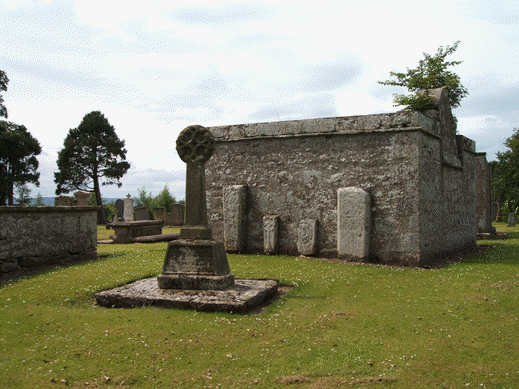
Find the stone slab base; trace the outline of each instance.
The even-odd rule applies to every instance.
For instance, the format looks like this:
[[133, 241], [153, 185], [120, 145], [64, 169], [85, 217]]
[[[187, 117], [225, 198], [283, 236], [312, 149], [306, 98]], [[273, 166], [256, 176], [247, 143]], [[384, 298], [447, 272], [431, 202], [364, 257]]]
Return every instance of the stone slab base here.
[[261, 280], [249, 279], [236, 279], [233, 286], [225, 290], [188, 290], [160, 289], [156, 277], [143, 279], [127, 285], [98, 293], [95, 297], [98, 305], [111, 308], [129, 308], [147, 306], [152, 306], [168, 308], [189, 309], [200, 311], [213, 312], [245, 313], [260, 305], [275, 296], [279, 285], [278, 280], [266, 279]]

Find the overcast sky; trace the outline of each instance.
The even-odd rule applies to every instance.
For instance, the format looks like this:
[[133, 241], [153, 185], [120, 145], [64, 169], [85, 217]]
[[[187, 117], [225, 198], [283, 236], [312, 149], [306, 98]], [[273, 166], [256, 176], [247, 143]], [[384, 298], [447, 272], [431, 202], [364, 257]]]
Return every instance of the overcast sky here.
[[53, 172], [57, 170], [55, 162], [69, 128], [76, 128], [85, 114], [98, 109], [106, 116], [120, 138], [125, 140], [132, 168], [122, 181], [123, 187], [102, 187], [104, 197], [123, 197], [128, 193], [137, 196], [137, 188], [144, 187], [155, 195], [167, 184], [177, 200], [184, 197], [185, 166], [175, 153], [175, 141], [180, 131], [192, 123], [206, 126], [393, 112], [392, 93], [406, 91], [376, 84], [390, 78], [388, 73], [416, 67], [424, 52], [435, 54], [438, 48], [461, 40], [458, 50], [446, 59], [464, 61], [454, 68], [470, 94], [456, 111], [459, 133], [476, 141], [477, 151], [486, 152], [489, 160], [495, 159], [495, 152], [504, 150], [503, 143], [519, 125], [519, 7], [516, 1], [398, 0], [388, 1], [274, 1], [74, 0], [0, 0], [0, 67], [10, 79], [8, 91], [3, 93], [10, 121], [25, 125], [43, 147], [40, 158], [41, 186], [33, 189], [33, 195], [54, 196]]

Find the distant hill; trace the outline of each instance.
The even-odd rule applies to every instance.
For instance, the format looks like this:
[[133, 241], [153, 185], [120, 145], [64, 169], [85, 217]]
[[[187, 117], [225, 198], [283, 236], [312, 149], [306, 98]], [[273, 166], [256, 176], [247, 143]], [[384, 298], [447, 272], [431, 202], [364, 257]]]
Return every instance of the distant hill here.
[[[55, 197], [42, 197], [43, 204], [47, 206], [54, 206], [54, 201]], [[104, 203], [109, 203], [114, 202], [119, 198], [105, 198], [103, 199]], [[35, 198], [32, 199], [32, 204], [34, 204]]]

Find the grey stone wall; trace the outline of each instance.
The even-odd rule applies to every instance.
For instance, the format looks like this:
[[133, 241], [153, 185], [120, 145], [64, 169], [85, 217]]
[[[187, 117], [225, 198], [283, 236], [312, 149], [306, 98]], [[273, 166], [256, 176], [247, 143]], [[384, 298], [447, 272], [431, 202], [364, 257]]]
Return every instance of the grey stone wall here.
[[64, 263], [81, 260], [95, 259], [97, 255], [96, 249], [97, 243], [97, 207], [58, 206], [60, 207], [0, 207], [0, 273], [6, 273], [15, 271], [25, 268], [34, 268], [51, 264]]
[[476, 243], [475, 143], [466, 138], [456, 136], [446, 92], [440, 90], [434, 92], [438, 108], [424, 113], [407, 111], [385, 114], [225, 126], [210, 128], [216, 139], [215, 154], [206, 164], [207, 199], [210, 224], [216, 239], [224, 240], [223, 188], [233, 185], [242, 185], [247, 188], [246, 237], [244, 252], [264, 252], [263, 217], [269, 215], [279, 215], [278, 254], [298, 255], [297, 242], [300, 222], [306, 219], [316, 220], [318, 227], [315, 256], [338, 257], [337, 209], [338, 205], [337, 189], [355, 187], [367, 192], [371, 200], [369, 260], [413, 266], [424, 265], [446, 251], [459, 249]]

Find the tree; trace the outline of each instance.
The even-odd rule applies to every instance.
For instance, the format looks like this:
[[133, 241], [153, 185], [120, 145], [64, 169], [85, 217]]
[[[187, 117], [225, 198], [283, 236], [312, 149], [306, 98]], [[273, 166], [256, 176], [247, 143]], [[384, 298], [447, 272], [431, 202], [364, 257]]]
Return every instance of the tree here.
[[130, 163], [125, 160], [127, 151], [124, 147], [125, 141], [119, 139], [115, 132], [115, 128], [110, 124], [105, 116], [100, 111], [94, 111], [85, 115], [77, 128], [70, 129], [64, 141], [64, 147], [58, 154], [57, 166], [60, 171], [54, 174], [54, 180], [57, 185], [56, 194], [67, 193], [74, 190], [85, 190], [94, 191], [97, 205], [101, 207], [98, 213], [98, 222], [106, 225], [106, 219], [103, 208], [103, 204], [100, 189], [100, 184], [122, 186], [120, 180], [130, 167]]
[[463, 61], [445, 61], [445, 57], [455, 52], [460, 42], [456, 41], [452, 46], [439, 47], [437, 53], [433, 56], [423, 52], [424, 59], [420, 60], [417, 69], [412, 69], [406, 68], [406, 73], [390, 72], [391, 76], [396, 77], [396, 80], [379, 81], [378, 83], [384, 85], [399, 86], [406, 87], [412, 94], [410, 95], [394, 94], [394, 106], [405, 106], [405, 109], [409, 109], [422, 111], [433, 108], [434, 104], [429, 95], [429, 90], [436, 88], [443, 88], [447, 90], [450, 104], [453, 109], [460, 106], [460, 102], [468, 93], [467, 89], [461, 84], [459, 76], [454, 72], [447, 70], [448, 67], [460, 64]]
[[38, 192], [34, 201], [34, 205], [37, 206], [43, 206], [45, 205], [43, 200], [43, 196], [42, 196], [41, 192]]
[[17, 185], [16, 189], [17, 197], [16, 199], [15, 199], [18, 204], [25, 204], [29, 205], [32, 201], [31, 196], [31, 191], [27, 185], [28, 184], [25, 184], [21, 185]]
[[519, 205], [519, 128], [514, 128], [514, 134], [505, 140], [504, 144], [509, 149], [504, 152], [496, 152], [497, 160], [490, 163], [492, 179], [492, 191], [502, 213], [516, 212]]
[[171, 211], [171, 206], [175, 204], [176, 204], [176, 200], [170, 193], [168, 185], [166, 184], [163, 189], [155, 199], [156, 203], [159, 207], [163, 207], [166, 209], [166, 213]]
[[19, 125], [6, 121], [0, 120], [0, 205], [8, 204], [13, 206], [13, 192], [15, 185], [22, 185], [28, 183], [32, 183], [39, 187], [39, 179], [40, 173], [37, 171], [39, 164], [36, 156], [41, 153], [41, 147], [39, 143], [23, 125]]
[[152, 210], [156, 208], [162, 207], [166, 209], [166, 213], [171, 211], [171, 206], [177, 203], [176, 199], [170, 193], [167, 183], [157, 197], [153, 197], [152, 192], [147, 192], [145, 187], [138, 188], [138, 197], [136, 200], [136, 205], [145, 205], [148, 209], [150, 213], [150, 219], [152, 216]]
[[[0, 91], [7, 91], [7, 88], [9, 81], [5, 72], [1, 70], [0, 71]], [[0, 92], [0, 117], [3, 117], [8, 118], [8, 113], [6, 108], [3, 103], [4, 101], [2, 96]]]

